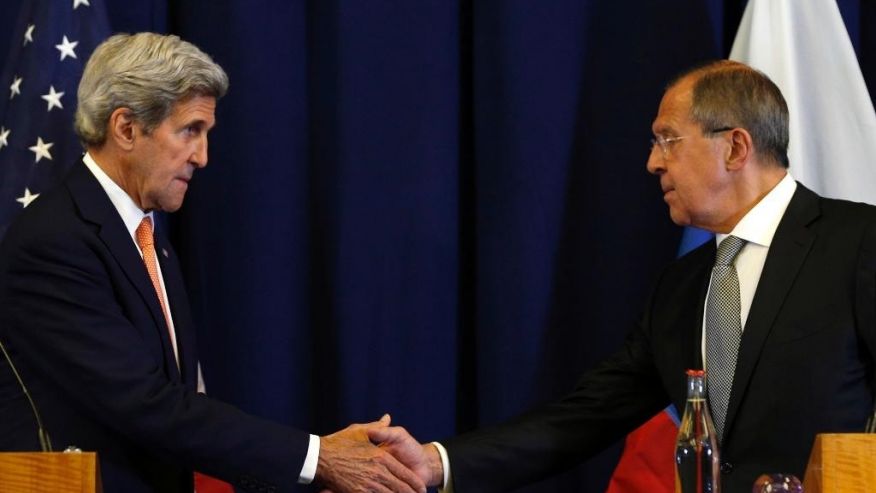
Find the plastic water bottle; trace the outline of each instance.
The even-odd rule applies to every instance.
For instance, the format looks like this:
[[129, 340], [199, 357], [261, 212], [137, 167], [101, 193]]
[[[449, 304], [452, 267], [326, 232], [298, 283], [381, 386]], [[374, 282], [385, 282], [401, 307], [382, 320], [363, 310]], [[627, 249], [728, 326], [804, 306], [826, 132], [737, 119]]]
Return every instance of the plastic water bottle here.
[[706, 399], [705, 384], [705, 372], [701, 370], [687, 370], [688, 390], [687, 400], [676, 443], [676, 493], [720, 493], [720, 462], [717, 437]]

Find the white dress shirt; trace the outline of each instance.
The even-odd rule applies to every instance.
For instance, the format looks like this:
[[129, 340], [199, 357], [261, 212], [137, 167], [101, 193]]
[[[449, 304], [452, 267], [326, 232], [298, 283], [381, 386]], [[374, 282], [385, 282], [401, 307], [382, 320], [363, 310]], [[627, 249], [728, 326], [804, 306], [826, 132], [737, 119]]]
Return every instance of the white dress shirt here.
[[[735, 236], [747, 241], [735, 259], [734, 263], [738, 274], [740, 290], [740, 319], [743, 333], [756, 290], [775, 232], [796, 189], [797, 184], [789, 173], [778, 184], [740, 220], [729, 234], [717, 234], [715, 240], [717, 245], [729, 235]], [[702, 342], [701, 348], [704, 365], [707, 368], [706, 353], [706, 317], [703, 315]]]

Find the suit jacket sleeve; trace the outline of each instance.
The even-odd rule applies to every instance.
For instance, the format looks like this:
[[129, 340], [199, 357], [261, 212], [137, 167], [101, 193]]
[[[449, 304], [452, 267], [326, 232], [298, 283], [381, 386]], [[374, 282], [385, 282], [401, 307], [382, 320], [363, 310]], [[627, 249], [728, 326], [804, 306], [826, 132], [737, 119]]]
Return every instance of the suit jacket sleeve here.
[[505, 424], [463, 435], [443, 442], [448, 452], [454, 490], [459, 493], [507, 491], [569, 468], [603, 449], [664, 408], [669, 400], [659, 376], [651, 351], [649, 327], [649, 307], [642, 320], [629, 335], [621, 349], [582, 377], [574, 390], [557, 402], [549, 404]]

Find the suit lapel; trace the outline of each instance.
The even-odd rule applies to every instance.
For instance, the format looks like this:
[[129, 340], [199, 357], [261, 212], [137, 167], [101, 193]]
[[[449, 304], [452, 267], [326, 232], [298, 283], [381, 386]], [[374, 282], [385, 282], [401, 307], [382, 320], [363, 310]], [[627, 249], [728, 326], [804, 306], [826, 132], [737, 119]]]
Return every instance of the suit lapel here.
[[[744, 397], [753, 372], [756, 367], [766, 340], [790, 290], [808, 254], [816, 236], [808, 229], [808, 225], [819, 216], [818, 196], [798, 183], [797, 189], [777, 229], [768, 253], [758, 284], [742, 337], [734, 380], [727, 411], [725, 430], [730, 431], [737, 412]], [[732, 437], [732, 433], [724, 433], [728, 438]]]
[[160, 231], [156, 231], [155, 237], [156, 253], [158, 257], [173, 318], [182, 379], [186, 386], [193, 391], [197, 389], [197, 364], [198, 360], [196, 344], [186, 292], [179, 265], [173, 250]]
[[715, 240], [711, 238], [705, 247], [705, 257], [707, 260], [701, 263], [698, 273], [698, 284], [699, 288], [697, 309], [694, 319], [696, 322], [692, 328], [694, 336], [688, 339], [694, 342], [694, 347], [690, 348], [695, 362], [694, 369], [704, 369], [703, 354], [703, 335], [704, 323], [703, 319], [705, 308], [706, 297], [717, 250]]
[[98, 226], [98, 235], [117, 262], [150, 311], [163, 348], [165, 369], [172, 379], [179, 381], [180, 375], [176, 365], [165, 319], [153, 286], [142, 259], [132, 239], [116, 209], [97, 180], [81, 161], [71, 171], [66, 182], [69, 191], [83, 219]]
[[695, 262], [691, 270], [690, 291], [684, 290], [691, 299], [697, 300], [696, 305], [681, 302], [680, 305], [688, 307], [692, 312], [679, 319], [690, 320], [690, 323], [681, 334], [677, 342], [683, 356], [678, 360], [684, 364], [677, 371], [679, 385], [673, 399], [680, 415], [684, 410], [687, 397], [687, 389], [685, 373], [687, 369], [703, 369], [702, 353], [703, 317], [706, 295], [712, 267], [716, 253], [715, 240], [709, 240], [692, 254], [691, 261]]
[[666, 384], [669, 396], [679, 412], [683, 411], [687, 397], [686, 370], [702, 368], [701, 342], [702, 338], [702, 316], [706, 290], [716, 250], [714, 240], [707, 242], [673, 263], [664, 274], [650, 300], [651, 311], [656, 318], [644, 321], [646, 326], [652, 325], [652, 339], [656, 345], [654, 351], [658, 366]]

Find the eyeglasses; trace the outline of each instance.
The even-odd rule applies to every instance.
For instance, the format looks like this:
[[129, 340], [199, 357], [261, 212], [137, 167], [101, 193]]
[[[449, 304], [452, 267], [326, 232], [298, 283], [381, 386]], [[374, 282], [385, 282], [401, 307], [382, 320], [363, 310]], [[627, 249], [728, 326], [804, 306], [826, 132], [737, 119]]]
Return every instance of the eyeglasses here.
[[[655, 147], [659, 146], [662, 152], [663, 159], [668, 159], [669, 155], [670, 145], [676, 142], [689, 137], [690, 136], [665, 137], [661, 135], [657, 135], [655, 138], [651, 139], [651, 152], [653, 152]], [[722, 127], [720, 128], [704, 131], [704, 136], [711, 137], [716, 134], [732, 130], [737, 127]]]

